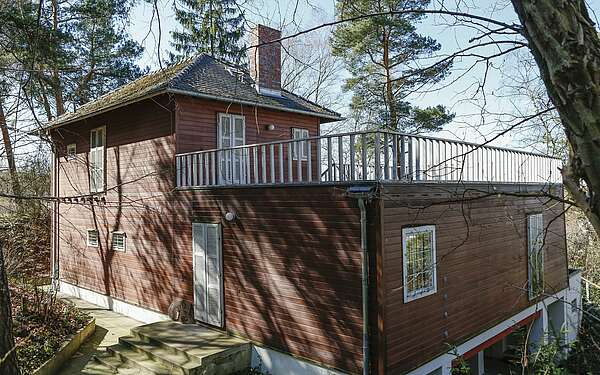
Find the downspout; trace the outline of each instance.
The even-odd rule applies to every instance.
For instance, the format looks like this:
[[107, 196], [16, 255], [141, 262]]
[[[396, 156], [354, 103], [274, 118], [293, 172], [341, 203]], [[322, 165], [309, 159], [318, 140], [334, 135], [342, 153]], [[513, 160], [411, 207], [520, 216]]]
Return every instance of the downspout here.
[[372, 195], [373, 186], [354, 186], [347, 189], [347, 195], [357, 199], [360, 211], [361, 250], [362, 254], [362, 273], [361, 277], [362, 289], [362, 303], [363, 335], [362, 339], [363, 343], [363, 347], [362, 351], [363, 357], [363, 375], [368, 375], [370, 372], [369, 345], [369, 316], [368, 312], [369, 274], [369, 259], [367, 237], [367, 216], [365, 200], [369, 199]]
[[363, 320], [363, 375], [369, 375], [369, 342], [368, 327], [369, 323], [368, 316], [368, 266], [367, 233], [367, 222], [366, 207], [364, 197], [360, 196], [358, 200], [360, 211], [361, 238], [362, 262], [362, 298]]
[[59, 272], [58, 229], [59, 206], [58, 197], [58, 155], [56, 145], [52, 144], [52, 195], [53, 199], [52, 206], [52, 222], [51, 229], [52, 227], [51, 248], [51, 287], [53, 291], [59, 291]]

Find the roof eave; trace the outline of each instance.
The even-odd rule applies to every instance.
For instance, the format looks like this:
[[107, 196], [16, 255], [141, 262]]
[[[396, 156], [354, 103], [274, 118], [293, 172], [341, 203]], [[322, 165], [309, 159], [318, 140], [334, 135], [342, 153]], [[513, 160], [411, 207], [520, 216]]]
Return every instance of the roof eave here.
[[160, 90], [156, 91], [132, 100], [122, 102], [116, 105], [109, 106], [100, 110], [92, 112], [88, 114], [81, 116], [74, 117], [74, 118], [62, 121], [58, 119], [49, 123], [47, 127], [44, 128], [45, 131], [49, 131], [60, 127], [90, 118], [104, 113], [136, 103], [162, 94], [167, 92], [164, 88]]
[[85, 115], [62, 121], [58, 119], [47, 126], [44, 130], [48, 131], [70, 124], [90, 118], [110, 111], [148, 99], [164, 93], [169, 93], [220, 101], [225, 101], [238, 104], [254, 106], [287, 112], [302, 114], [321, 118], [325, 119], [329, 122], [345, 120], [344, 118], [338, 115], [293, 109], [249, 101], [201, 93], [190, 91], [171, 88], [164, 88], [135, 99], [123, 102]]

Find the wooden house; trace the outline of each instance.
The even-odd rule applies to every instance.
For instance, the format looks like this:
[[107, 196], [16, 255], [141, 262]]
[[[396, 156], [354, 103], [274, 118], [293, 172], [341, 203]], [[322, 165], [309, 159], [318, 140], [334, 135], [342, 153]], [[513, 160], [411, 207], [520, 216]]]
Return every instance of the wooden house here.
[[[51, 122], [47, 130], [54, 143], [52, 189], [60, 199], [54, 205], [52, 267], [54, 280], [59, 289], [148, 322], [164, 319], [170, 305], [177, 297], [193, 303], [197, 322], [251, 340], [254, 345], [253, 364], [262, 364], [269, 373], [334, 373], [447, 374], [460, 356], [482, 369], [485, 357], [505, 351], [507, 335], [520, 326], [532, 326], [531, 340], [542, 343], [553, 324], [572, 331], [578, 326], [578, 280], [567, 268], [560, 161], [540, 154], [457, 141], [384, 131], [321, 134], [321, 124], [342, 119], [340, 115], [281, 88], [279, 43], [265, 43], [251, 50], [249, 72], [203, 54], [132, 82]], [[279, 32], [260, 25], [256, 31], [260, 43], [279, 40]]]

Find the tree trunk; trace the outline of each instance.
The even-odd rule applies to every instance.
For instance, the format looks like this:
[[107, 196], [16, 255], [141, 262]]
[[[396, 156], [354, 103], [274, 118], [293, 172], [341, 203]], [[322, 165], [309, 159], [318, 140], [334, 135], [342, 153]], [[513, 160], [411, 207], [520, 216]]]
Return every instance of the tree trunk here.
[[8, 287], [8, 282], [5, 270], [3, 251], [0, 243], [0, 374], [7, 375], [15, 375], [19, 374], [16, 358], [15, 345], [12, 333], [12, 319], [10, 299], [10, 293]]
[[388, 130], [398, 131], [397, 127], [398, 121], [393, 90], [389, 54], [389, 33], [384, 29], [383, 36], [383, 64], [385, 67], [385, 100], [387, 101], [389, 114], [389, 119]]
[[12, 188], [12, 193], [15, 195], [21, 195], [21, 189], [18, 177], [15, 159], [13, 151], [12, 142], [9, 133], [3, 108], [3, 104], [0, 99], [0, 130], [2, 134], [3, 141], [5, 149], [6, 157], [8, 164]]
[[[56, 66], [57, 62], [55, 60], [53, 63], [54, 67], [53, 68], [52, 78], [55, 100], [57, 117], [65, 113], [65, 110], [60, 80], [58, 67]], [[58, 0], [52, 0], [53, 24], [53, 30], [57, 35], [58, 31], [58, 15], [59, 9]]]
[[584, 0], [511, 0], [520, 19], [523, 29], [523, 33], [529, 43], [529, 47], [536, 61], [550, 98], [557, 109], [571, 147], [569, 159], [562, 171], [565, 185], [578, 205], [588, 217], [596, 232], [600, 235], [600, 38], [593, 22], [589, 17]]

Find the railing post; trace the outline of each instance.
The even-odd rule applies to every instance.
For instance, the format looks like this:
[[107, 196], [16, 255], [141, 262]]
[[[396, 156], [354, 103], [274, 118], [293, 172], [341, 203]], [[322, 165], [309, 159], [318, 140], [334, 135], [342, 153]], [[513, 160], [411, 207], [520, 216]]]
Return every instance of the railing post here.
[[354, 181], [355, 179], [356, 181], [356, 176], [355, 155], [355, 135], [351, 133], [349, 141], [350, 163], [350, 180]]
[[274, 184], [276, 183], [275, 172], [275, 165], [274, 148], [274, 144], [270, 144], [269, 147], [269, 155], [270, 159], [269, 163], [270, 171], [271, 183]]
[[343, 138], [342, 136], [338, 136], [338, 161], [339, 177], [339, 181], [343, 181], [345, 180], [344, 165], [343, 158], [344, 160], [343, 153]]
[[297, 146], [297, 181], [301, 183], [303, 179], [302, 174], [302, 148], [305, 143], [303, 142], [305, 141], [298, 141]]
[[404, 136], [400, 136], [400, 152], [399, 165], [400, 173], [399, 175], [400, 179], [405, 179], [406, 175], [406, 169], [408, 165], [407, 166], [406, 160], [407, 162], [406, 149], [406, 139]]
[[381, 179], [381, 168], [380, 153], [381, 155], [380, 147], [381, 149], [380, 140], [380, 132], [376, 132], [375, 135], [375, 145], [374, 149], [375, 155], [375, 180], [378, 181]]
[[284, 158], [283, 160], [284, 151], [283, 153], [284, 143], [280, 143], [279, 146], [278, 150], [279, 152], [279, 166], [280, 182], [283, 184], [285, 182], [284, 169]]
[[416, 143], [415, 148], [416, 146], [415, 155], [415, 167], [416, 181], [421, 180], [421, 151], [420, 142], [421, 144], [420, 138], [415, 138]]
[[321, 181], [322, 160], [321, 159], [321, 138], [317, 138], [315, 142], [316, 152], [316, 159], [317, 177], [317, 181]]
[[409, 172], [408, 179], [411, 179], [409, 180], [415, 179], [414, 173], [415, 167], [415, 166], [413, 162], [413, 153], [414, 155], [413, 148], [413, 137], [408, 137], [408, 145], [407, 143], [408, 149], [407, 161], [408, 171]]
[[312, 182], [312, 158], [311, 141], [307, 139], [307, 180], [308, 182]]
[[331, 182], [333, 177], [332, 164], [332, 152], [331, 147], [332, 149], [332, 144], [331, 137], [327, 136], [327, 162], [328, 170], [327, 168], [328, 174], [328, 181]]
[[384, 180], [388, 180], [389, 178], [389, 152], [388, 154], [389, 144], [388, 134], [386, 131], [384, 134], [383, 148], [384, 152]]
[[293, 162], [294, 150], [293, 152], [294, 146], [295, 146], [293, 142], [288, 142], [288, 148], [287, 146], [288, 156], [288, 183], [293, 183]]
[[262, 182], [263, 184], [267, 184], [267, 176], [266, 165], [267, 167], [266, 160], [266, 146], [264, 145], [262, 146], [261, 147], [261, 166], [262, 170], [261, 172]]
[[368, 180], [367, 155], [367, 147], [366, 134], [362, 132], [361, 137], [361, 154], [362, 180], [364, 181]]
[[258, 150], [257, 146], [256, 146], [252, 148], [253, 160], [253, 166], [254, 182], [255, 184], [259, 184], [258, 162]]
[[392, 176], [391, 176], [393, 180], [398, 180], [398, 135], [393, 133], [392, 138]]

